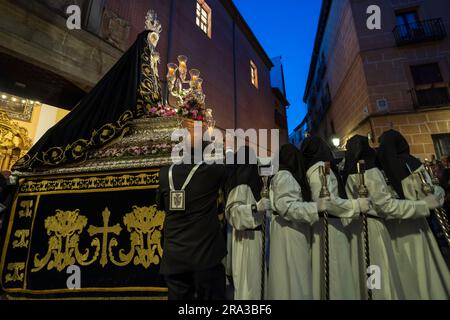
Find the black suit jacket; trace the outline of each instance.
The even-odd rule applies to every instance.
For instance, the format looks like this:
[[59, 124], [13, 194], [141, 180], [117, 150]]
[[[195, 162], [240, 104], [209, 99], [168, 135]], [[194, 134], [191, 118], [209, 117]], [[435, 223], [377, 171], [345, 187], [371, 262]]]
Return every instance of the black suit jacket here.
[[[226, 246], [218, 216], [217, 199], [218, 191], [224, 184], [226, 177], [226, 167], [222, 165], [210, 165], [202, 164], [198, 169], [185, 190], [186, 198], [186, 211], [169, 211], [169, 195], [170, 191], [168, 179], [168, 171], [169, 167], [165, 167], [160, 170], [160, 185], [157, 200], [158, 206], [166, 212], [164, 227], [163, 255], [160, 270], [161, 274], [173, 274], [205, 270], [219, 264], [226, 254]], [[180, 190], [193, 166], [194, 165], [178, 165], [173, 168], [173, 179], [175, 189]]]

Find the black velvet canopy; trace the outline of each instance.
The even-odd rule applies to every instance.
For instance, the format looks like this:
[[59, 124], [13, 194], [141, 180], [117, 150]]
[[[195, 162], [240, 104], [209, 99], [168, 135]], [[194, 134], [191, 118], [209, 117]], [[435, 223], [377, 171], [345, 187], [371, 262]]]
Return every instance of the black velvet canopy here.
[[33, 171], [46, 169], [85, 160], [88, 151], [102, 146], [125, 133], [130, 121], [143, 115], [145, 108], [156, 104], [161, 101], [161, 92], [157, 78], [152, 71], [150, 58], [152, 49], [148, 46], [147, 37], [148, 31], [143, 31], [132, 46], [99, 82], [77, 105], [68, 115], [53, 127], [33, 146], [29, 152], [14, 165], [13, 170], [26, 171]]

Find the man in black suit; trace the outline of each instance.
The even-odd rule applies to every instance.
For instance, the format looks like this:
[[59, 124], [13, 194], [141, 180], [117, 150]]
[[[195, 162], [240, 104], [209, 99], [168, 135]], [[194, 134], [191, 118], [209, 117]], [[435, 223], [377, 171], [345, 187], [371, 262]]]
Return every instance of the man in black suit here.
[[[218, 215], [217, 199], [219, 189], [223, 187], [226, 179], [226, 166], [218, 164], [209, 164], [200, 163], [175, 165], [162, 168], [160, 172], [160, 185], [157, 199], [158, 207], [166, 212], [164, 227], [163, 255], [160, 270], [165, 277], [169, 292], [169, 300], [225, 300], [225, 272], [222, 260], [226, 255], [226, 245]], [[184, 191], [184, 204], [179, 200], [183, 198], [181, 190]], [[172, 207], [170, 203], [171, 191], [173, 196]]]

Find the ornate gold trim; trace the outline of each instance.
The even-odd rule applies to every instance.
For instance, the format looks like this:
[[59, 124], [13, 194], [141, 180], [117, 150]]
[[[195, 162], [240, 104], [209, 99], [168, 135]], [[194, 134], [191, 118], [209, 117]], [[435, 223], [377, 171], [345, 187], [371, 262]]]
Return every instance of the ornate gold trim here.
[[19, 196], [18, 192], [15, 193], [10, 217], [8, 223], [7, 231], [5, 237], [5, 241], [4, 241], [1, 255], [0, 266], [0, 284], [2, 288], [3, 289], [4, 289], [3, 280], [3, 272], [4, 268], [7, 249], [9, 244], [10, 240], [11, 233], [14, 222], [16, 212], [17, 202]]
[[129, 291], [142, 292], [168, 292], [168, 288], [160, 287], [132, 287], [110, 288], [103, 288], [105, 287], [99, 288], [92, 287], [90, 288], [84, 288], [76, 290], [66, 289], [37, 290], [26, 289], [16, 288], [2, 288], [3, 291], [7, 293], [18, 293], [37, 294], [35, 295], [44, 294], [53, 294], [64, 293], [87, 292], [125, 292]]
[[[2, 98], [0, 101], [0, 112], [5, 112], [11, 119], [18, 120], [26, 122], [31, 122], [33, 111], [35, 105], [39, 105], [39, 103], [26, 99], [21, 98], [23, 97], [14, 96], [0, 91]], [[7, 97], [5, 100], [3, 96]]]
[[141, 80], [137, 89], [136, 96], [136, 105], [133, 111], [128, 109], [120, 116], [118, 120], [112, 123], [106, 123], [101, 127], [93, 130], [89, 139], [81, 138], [65, 146], [55, 146], [32, 155], [28, 154], [25, 155], [17, 161], [13, 168], [14, 170], [23, 171], [31, 171], [37, 167], [41, 168], [46, 167], [50, 168], [71, 162], [85, 162], [89, 151], [105, 145], [122, 136], [128, 128], [130, 121], [136, 118], [140, 118], [145, 114], [145, 110], [160, 102], [162, 98], [161, 89], [159, 82], [159, 75], [153, 72], [152, 62], [153, 50], [150, 49], [147, 38], [145, 41], [144, 48], [141, 57]]
[[[30, 237], [27, 250], [27, 259], [24, 263], [24, 276], [21, 288], [4, 288], [3, 279], [6, 255], [11, 241], [11, 234], [20, 211], [18, 207], [21, 201], [21, 197], [37, 196], [33, 204], [25, 203], [23, 209], [27, 208], [33, 212], [22, 215], [21, 219], [32, 218], [30, 233], [32, 233], [35, 217], [41, 194], [66, 193], [67, 190], [48, 192], [43, 191], [31, 193], [22, 193], [19, 189], [14, 196], [12, 212], [8, 225], [0, 263], [0, 283], [3, 290], [8, 293], [21, 293], [40, 294], [63, 293], [73, 293], [75, 291], [68, 289], [42, 290], [33, 290], [27, 289], [27, 276], [29, 268], [30, 259], [30, 255], [32, 244], [32, 237]], [[162, 250], [157, 242], [158, 234], [157, 230], [161, 231], [163, 220], [157, 219], [151, 226], [147, 226], [148, 219], [147, 214], [158, 214], [160, 211], [155, 211], [151, 208], [139, 208], [135, 207], [132, 212], [128, 214], [129, 218], [124, 222], [126, 227], [130, 228], [132, 222], [135, 226], [128, 232], [136, 232], [151, 235], [146, 247], [152, 246], [155, 256], [150, 257], [141, 257], [138, 263], [148, 267], [152, 262], [147, 259], [156, 259], [156, 252], [160, 258]], [[113, 173], [107, 173], [95, 175], [94, 178], [99, 179], [117, 179], [117, 181], [125, 181], [122, 185], [128, 185], [121, 187], [114, 187], [110, 189], [100, 189], [72, 190], [69, 192], [84, 192], [88, 193], [97, 192], [104, 192], [124, 190], [149, 189], [153, 189], [159, 186], [155, 184], [145, 184], [149, 181], [141, 177], [147, 175], [152, 178], [151, 181], [157, 181], [159, 176], [159, 169], [151, 170], [140, 170], [133, 172], [128, 171]], [[84, 288], [80, 290], [75, 290], [78, 292], [121, 292], [132, 291], [155, 292], [167, 292], [167, 288], [161, 287], [128, 287], [116, 288]], [[54, 176], [60, 180], [89, 179], [89, 173], [83, 176], [71, 175], [62, 177]], [[29, 178], [20, 178], [19, 184], [27, 183], [30, 179], [37, 184], [41, 178], [49, 179], [51, 177], [33, 177]], [[130, 176], [142, 178], [135, 181], [143, 182], [143, 185], [136, 186], [123, 179]], [[131, 215], [136, 215], [138, 211], [144, 213], [140, 220], [130, 219]], [[142, 247], [142, 243], [140, 242], [134, 246], [138, 249]], [[108, 245], [108, 254], [112, 248]], [[69, 186], [69, 191], [72, 184], [67, 184], [64, 186]], [[30, 198], [22, 199], [23, 202]], [[156, 260], [151, 261], [157, 264]], [[113, 184], [116, 186], [121, 184]]]
[[31, 171], [35, 166], [36, 161], [42, 166], [47, 166], [52, 167], [66, 163], [68, 159], [72, 159], [75, 161], [82, 161], [86, 159], [88, 149], [90, 149], [104, 145], [117, 137], [122, 135], [123, 130], [127, 127], [129, 123], [134, 117], [133, 111], [126, 110], [115, 123], [108, 123], [93, 131], [89, 140], [85, 139], [79, 139], [72, 143], [64, 147], [52, 147], [45, 151], [42, 151], [31, 156], [27, 154], [17, 161], [13, 168], [15, 170], [19, 170]]
[[21, 181], [19, 188], [20, 194], [29, 194], [57, 192], [72, 191], [89, 191], [87, 190], [98, 191], [105, 192], [105, 190], [117, 190], [121, 188], [140, 187], [148, 187], [152, 185], [158, 185], [159, 181], [159, 171], [151, 174], [143, 173], [138, 174], [110, 175], [101, 177], [99, 176], [91, 176], [86, 178], [80, 177], [68, 179], [62, 178], [56, 180], [48, 179], [37, 181], [33, 181], [25, 179]]
[[110, 300], [114, 301], [141, 300], [148, 300], [153, 301], [151, 300], [160, 301], [158, 300], [164, 301], [168, 300], [168, 296], [159, 296], [151, 297], [141, 296], [143, 297], [138, 296], [134, 296], [114, 297], [110, 296], [100, 297], [75, 297], [53, 298], [37, 298], [17, 297], [9, 295], [6, 295], [6, 300], [36, 300], [43, 301], [41, 300], [56, 301], [64, 301], [79, 300], [83, 301], [90, 300], [103, 300], [107, 301]]

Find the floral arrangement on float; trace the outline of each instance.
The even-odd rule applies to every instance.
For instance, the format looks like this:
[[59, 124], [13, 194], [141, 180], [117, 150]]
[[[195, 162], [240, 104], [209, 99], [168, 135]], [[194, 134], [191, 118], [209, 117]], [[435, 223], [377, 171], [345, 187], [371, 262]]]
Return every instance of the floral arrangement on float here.
[[187, 79], [188, 71], [187, 64], [188, 58], [185, 56], [181, 55], [177, 57], [178, 65], [174, 63], [170, 63], [166, 66], [168, 71], [166, 76], [168, 87], [169, 98], [174, 98], [178, 116], [198, 121], [204, 121], [207, 114], [213, 112], [205, 109], [205, 95], [202, 88], [203, 80], [200, 76], [200, 71], [196, 69], [189, 70], [189, 79]]
[[172, 117], [178, 114], [178, 113], [177, 109], [165, 104], [159, 103], [158, 105], [154, 106], [147, 106], [146, 112], [146, 116], [151, 118], [162, 117]]
[[176, 107], [172, 107], [167, 104], [163, 104], [161, 103], [155, 106], [148, 106], [146, 111], [146, 116], [151, 118], [164, 117], [172, 117], [177, 116], [197, 121], [204, 121], [206, 112], [205, 108], [199, 103], [194, 99], [191, 99], [186, 101], [183, 105]]

